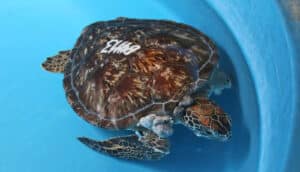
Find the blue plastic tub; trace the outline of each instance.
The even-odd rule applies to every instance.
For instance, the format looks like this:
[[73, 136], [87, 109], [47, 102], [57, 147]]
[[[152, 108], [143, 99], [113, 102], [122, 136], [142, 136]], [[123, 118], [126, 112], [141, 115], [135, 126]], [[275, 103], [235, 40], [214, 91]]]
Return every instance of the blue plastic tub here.
[[[1, 107], [0, 134], [0, 172], [9, 172], [68, 171], [72, 172], [113, 171], [133, 172], [168, 171], [188, 172], [201, 171], [222, 171], [263, 172], [300, 171], [299, 161], [300, 147], [299, 133], [300, 129], [299, 120], [299, 76], [300, 54], [299, 17], [296, 12], [289, 12], [296, 7], [287, 5], [288, 1], [273, 1], [263, 0], [247, 1], [235, 0], [229, 1], [209, 0], [205, 1], [193, 0], [183, 1], [177, 0], [95, 1], [78, 1], [64, 0], [40, 1], [36, 0], [28, 1], [14, 0], [1, 2], [0, 11], [0, 39], [1, 60], [0, 67], [0, 103]], [[155, 162], [135, 162], [118, 160], [92, 151], [77, 141], [76, 136], [87, 136], [99, 140], [125, 133], [119, 132], [111, 132], [93, 127], [77, 117], [67, 103], [62, 86], [62, 75], [55, 75], [43, 71], [40, 66], [45, 57], [55, 54], [57, 51], [71, 48], [83, 27], [95, 21], [112, 19], [120, 16], [143, 18], [168, 19], [186, 23], [198, 28], [212, 38], [219, 46], [221, 58], [221, 66], [233, 77], [233, 89], [224, 92], [223, 96], [213, 97], [233, 118], [233, 138], [228, 142], [219, 142], [195, 137], [190, 131], [180, 126], [176, 127], [175, 134], [171, 137], [172, 145], [171, 154], [162, 160]]]

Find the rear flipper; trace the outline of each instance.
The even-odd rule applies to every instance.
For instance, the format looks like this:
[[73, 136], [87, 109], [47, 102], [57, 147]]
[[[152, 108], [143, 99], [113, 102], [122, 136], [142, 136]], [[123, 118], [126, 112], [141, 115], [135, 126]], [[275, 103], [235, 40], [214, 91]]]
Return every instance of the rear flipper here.
[[42, 67], [46, 70], [52, 72], [59, 73], [63, 73], [65, 68], [65, 66], [69, 61], [69, 57], [71, 50], [67, 50], [65, 51], [60, 51], [59, 54], [52, 57], [48, 57], [44, 63], [43, 61]]
[[134, 160], [158, 160], [160, 159], [169, 153], [169, 143], [167, 139], [162, 139], [152, 133], [148, 132], [144, 134], [140, 139], [137, 135], [132, 135], [120, 137], [113, 138], [105, 141], [95, 141], [91, 139], [83, 137], [78, 138], [80, 141], [92, 149], [99, 152], [105, 153], [111, 156], [123, 159]]

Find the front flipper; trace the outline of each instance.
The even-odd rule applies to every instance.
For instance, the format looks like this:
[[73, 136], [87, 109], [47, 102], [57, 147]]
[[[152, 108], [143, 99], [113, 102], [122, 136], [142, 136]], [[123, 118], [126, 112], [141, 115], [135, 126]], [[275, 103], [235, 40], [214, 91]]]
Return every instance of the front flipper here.
[[230, 77], [224, 72], [217, 69], [216, 69], [212, 75], [212, 76], [208, 83], [210, 88], [209, 95], [208, 93], [209, 97], [213, 92], [216, 95], [221, 95], [223, 90], [226, 89], [228, 89], [232, 87], [232, 83]]
[[92, 149], [99, 152], [105, 153], [111, 156], [123, 159], [134, 160], [158, 160], [160, 159], [169, 153], [169, 143], [167, 139], [162, 139], [158, 137], [158, 136], [154, 134], [149, 132], [145, 132], [141, 138], [135, 135], [131, 135], [127, 136], [113, 138], [105, 141], [95, 141], [91, 139], [83, 137], [78, 138], [80, 141]]

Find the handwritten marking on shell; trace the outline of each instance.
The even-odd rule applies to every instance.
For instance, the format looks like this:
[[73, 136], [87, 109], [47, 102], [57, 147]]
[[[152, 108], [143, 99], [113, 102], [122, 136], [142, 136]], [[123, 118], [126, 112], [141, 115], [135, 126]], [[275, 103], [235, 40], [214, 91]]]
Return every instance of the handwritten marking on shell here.
[[121, 53], [125, 55], [125, 56], [130, 54], [140, 49], [142, 47], [139, 45], [135, 45], [131, 42], [121, 40], [113, 39], [107, 42], [105, 47], [101, 50], [101, 53], [110, 53], [121, 54]]

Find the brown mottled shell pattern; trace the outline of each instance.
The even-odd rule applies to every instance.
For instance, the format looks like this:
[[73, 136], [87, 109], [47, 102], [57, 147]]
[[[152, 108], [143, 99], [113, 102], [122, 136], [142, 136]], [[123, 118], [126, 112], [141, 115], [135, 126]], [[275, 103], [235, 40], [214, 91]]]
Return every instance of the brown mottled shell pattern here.
[[[211, 73], [218, 60], [215, 47], [211, 40], [203, 34], [189, 26], [168, 21], [160, 20], [149, 20], [119, 19], [105, 22], [99, 22], [92, 24], [85, 28], [71, 53], [71, 59], [65, 69], [64, 87], [68, 101], [76, 112], [87, 121], [97, 126], [110, 129], [128, 129], [134, 127], [140, 118], [150, 113], [163, 114], [172, 114], [174, 108], [184, 95], [190, 94], [193, 92], [209, 79]], [[101, 53], [107, 42], [113, 39], [128, 41], [141, 46], [140, 49], [128, 55], [112, 53]]]

